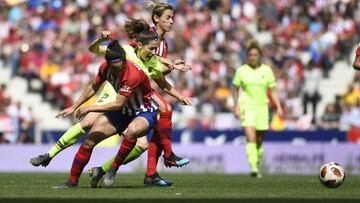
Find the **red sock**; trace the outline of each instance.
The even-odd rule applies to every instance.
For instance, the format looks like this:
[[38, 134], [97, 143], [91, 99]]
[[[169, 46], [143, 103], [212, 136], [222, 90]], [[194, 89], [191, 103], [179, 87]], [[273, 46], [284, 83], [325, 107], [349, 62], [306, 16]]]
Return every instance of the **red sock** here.
[[93, 148], [89, 148], [82, 145], [81, 145], [77, 153], [76, 154], [72, 165], [69, 179], [73, 182], [77, 183], [80, 176], [85, 166], [89, 161]]
[[146, 174], [147, 176], [151, 176], [155, 174], [156, 172], [158, 157], [159, 157], [158, 154], [161, 154], [162, 150], [160, 143], [159, 135], [158, 134], [154, 132], [149, 145], [148, 148], [148, 154], [147, 167]]
[[165, 111], [167, 112], [162, 112], [159, 114], [160, 116], [158, 123], [158, 127], [157, 129], [162, 147], [164, 151], [164, 156], [169, 158], [172, 152], [171, 140], [172, 132], [172, 111]]
[[122, 142], [117, 154], [113, 163], [112, 162], [112, 167], [116, 168], [117, 169], [122, 164], [123, 160], [127, 157], [130, 152], [135, 146], [136, 144], [136, 140], [129, 140], [127, 136], [125, 134], [124, 140]]

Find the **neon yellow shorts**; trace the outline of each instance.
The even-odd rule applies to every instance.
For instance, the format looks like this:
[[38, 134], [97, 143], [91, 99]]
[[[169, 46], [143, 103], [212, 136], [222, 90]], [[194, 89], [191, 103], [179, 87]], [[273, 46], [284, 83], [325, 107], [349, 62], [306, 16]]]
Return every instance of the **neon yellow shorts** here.
[[240, 104], [240, 115], [241, 125], [244, 127], [255, 127], [256, 130], [268, 130], [269, 128], [269, 109], [267, 104], [258, 105]]
[[[101, 86], [94, 96], [87, 101], [84, 105], [84, 106], [95, 105], [102, 105], [116, 100], [117, 93], [114, 89], [112, 85], [107, 81], [105, 81]], [[98, 146], [104, 147], [111, 146], [117, 146], [120, 140], [120, 136], [117, 136], [119, 134], [115, 134], [117, 135], [115, 136], [112, 136], [104, 140], [97, 145]]]

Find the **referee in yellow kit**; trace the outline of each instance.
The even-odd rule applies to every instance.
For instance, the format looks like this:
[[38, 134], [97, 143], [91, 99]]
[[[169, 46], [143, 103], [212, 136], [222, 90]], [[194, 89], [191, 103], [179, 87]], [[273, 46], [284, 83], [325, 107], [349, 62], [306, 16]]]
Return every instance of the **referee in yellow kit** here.
[[[242, 127], [243, 127], [246, 137], [247, 142], [246, 147], [246, 152], [251, 171], [250, 176], [260, 178], [261, 176], [258, 170], [262, 158], [263, 150], [262, 144], [265, 132], [269, 129], [269, 112], [268, 103], [269, 101], [266, 93], [268, 88], [270, 89], [272, 98], [277, 108], [277, 112], [281, 117], [283, 113], [275, 88], [276, 80], [271, 67], [261, 63], [260, 59], [262, 54], [262, 52], [256, 41], [251, 41], [246, 51], [247, 53], [247, 63], [239, 67], [236, 72], [233, 82], [234, 87], [233, 90], [233, 98], [235, 103], [234, 111], [235, 117], [240, 118]], [[238, 94], [240, 86], [243, 89], [239, 100]]]

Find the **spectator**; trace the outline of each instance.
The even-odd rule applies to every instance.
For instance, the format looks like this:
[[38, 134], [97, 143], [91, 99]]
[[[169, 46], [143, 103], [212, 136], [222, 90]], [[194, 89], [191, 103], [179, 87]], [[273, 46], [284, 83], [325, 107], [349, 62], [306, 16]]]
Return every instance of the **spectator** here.
[[312, 106], [312, 114], [311, 112], [312, 120], [312, 124], [315, 124], [316, 116], [317, 105], [320, 100], [321, 100], [321, 96], [318, 91], [319, 87], [319, 83], [321, 79], [321, 73], [319, 69], [320, 68], [315, 67], [315, 62], [312, 60], [309, 64], [306, 71], [304, 71], [304, 78], [303, 99], [303, 106], [304, 108], [303, 113], [306, 114], [308, 113], [308, 109], [307, 107], [309, 102]]
[[326, 105], [325, 111], [319, 123], [319, 127], [323, 128], [324, 129], [338, 129], [339, 127], [339, 122], [341, 114], [340, 114], [337, 112], [334, 104], [331, 103]]

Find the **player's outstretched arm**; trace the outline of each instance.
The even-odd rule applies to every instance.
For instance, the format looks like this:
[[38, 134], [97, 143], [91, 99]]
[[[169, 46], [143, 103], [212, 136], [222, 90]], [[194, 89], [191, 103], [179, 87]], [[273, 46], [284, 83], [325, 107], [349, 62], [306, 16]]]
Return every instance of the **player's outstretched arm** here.
[[56, 118], [65, 117], [70, 115], [81, 105], [94, 95], [100, 87], [101, 84], [98, 84], [94, 82], [90, 84], [86, 87], [86, 88], [82, 93], [80, 97], [75, 101], [73, 105], [61, 111], [55, 116]]
[[192, 69], [192, 67], [183, 60], [176, 60], [173, 62], [165, 58], [157, 56], [159, 60], [163, 65], [163, 75], [166, 75], [170, 73], [174, 69], [182, 72], [186, 72]]
[[127, 97], [124, 96], [120, 94], [118, 94], [115, 101], [114, 102], [110, 102], [106, 104], [100, 105], [91, 105], [87, 107], [80, 108], [77, 112], [76, 114], [76, 118], [79, 119], [87, 114], [87, 113], [92, 112], [102, 112], [115, 111], [120, 109], [123, 107], [127, 100]]
[[158, 79], [154, 79], [154, 80], [160, 88], [168, 94], [172, 96], [182, 103], [182, 104], [187, 105], [192, 105], [192, 99], [190, 97], [186, 97], [182, 95], [174, 88], [172, 86], [169, 82], [168, 83], [164, 77], [162, 77]]

